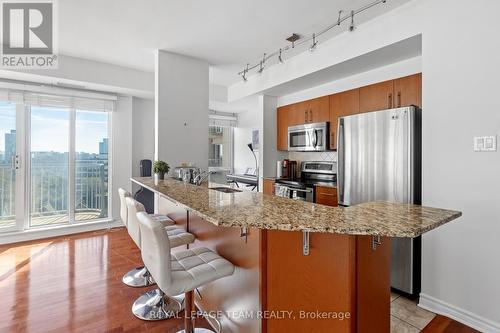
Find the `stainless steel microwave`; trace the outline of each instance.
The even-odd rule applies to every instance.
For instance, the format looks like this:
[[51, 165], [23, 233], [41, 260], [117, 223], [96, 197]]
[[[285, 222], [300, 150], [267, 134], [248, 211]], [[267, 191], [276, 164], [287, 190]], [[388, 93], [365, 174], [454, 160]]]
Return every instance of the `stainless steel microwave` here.
[[288, 127], [288, 151], [326, 151], [328, 148], [328, 122], [323, 122], [321, 123], [313, 123]]

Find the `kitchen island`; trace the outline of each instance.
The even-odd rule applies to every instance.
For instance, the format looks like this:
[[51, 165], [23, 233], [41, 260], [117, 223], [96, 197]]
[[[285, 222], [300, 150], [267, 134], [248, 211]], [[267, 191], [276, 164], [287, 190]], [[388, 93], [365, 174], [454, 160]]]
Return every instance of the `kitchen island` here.
[[[202, 298], [197, 300], [197, 306], [205, 311], [220, 311], [220, 318], [226, 332], [390, 332], [390, 237], [416, 237], [461, 216], [460, 212], [435, 208], [385, 202], [373, 202], [345, 208], [330, 207], [247, 191], [228, 193], [211, 188], [219, 185], [196, 186], [171, 179], [156, 181], [148, 177], [138, 177], [131, 180], [160, 196], [158, 207], [160, 213], [166, 213], [198, 238], [194, 245], [211, 247], [238, 267], [234, 275], [206, 286], [201, 291]], [[172, 212], [167, 202], [175, 204], [182, 211]]]

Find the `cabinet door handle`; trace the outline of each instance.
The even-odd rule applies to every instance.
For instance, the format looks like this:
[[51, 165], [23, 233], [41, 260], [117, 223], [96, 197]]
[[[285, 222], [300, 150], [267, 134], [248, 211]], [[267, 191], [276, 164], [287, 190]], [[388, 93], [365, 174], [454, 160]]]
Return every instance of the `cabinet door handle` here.
[[309, 119], [310, 117], [309, 121], [312, 122], [313, 122], [312, 110], [309, 110], [309, 117], [310, 115]]
[[335, 195], [330, 193], [320, 192], [319, 194], [321, 195], [334, 197]]
[[401, 92], [400, 90], [397, 94], [398, 101], [397, 102], [398, 107], [401, 107]]
[[305, 110], [305, 118], [304, 119], [306, 120], [304, 120], [306, 124], [308, 121], [308, 112], [309, 111]]
[[392, 94], [393, 93], [389, 93], [388, 98], [388, 107], [389, 109], [393, 107]]

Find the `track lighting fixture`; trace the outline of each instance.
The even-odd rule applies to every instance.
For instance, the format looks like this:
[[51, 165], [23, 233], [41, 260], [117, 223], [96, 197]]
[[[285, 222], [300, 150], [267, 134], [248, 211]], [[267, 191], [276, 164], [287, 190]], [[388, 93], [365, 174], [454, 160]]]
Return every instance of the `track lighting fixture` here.
[[312, 43], [309, 49], [310, 52], [313, 52], [316, 48], [317, 47], [316, 34], [313, 33], [312, 39]]
[[263, 71], [265, 66], [266, 57], [266, 53], [264, 53], [263, 58], [260, 63], [260, 67], [258, 71], [259, 74], [262, 74]]
[[247, 76], [249, 69], [249, 65], [250, 65], [248, 62], [246, 67], [241, 73], [242, 78], [245, 83], [247, 80]]
[[346, 13], [344, 10], [339, 10], [337, 21], [322, 30], [313, 33], [311, 37], [305, 38], [296, 33], [294, 33], [285, 40], [289, 43], [288, 44], [269, 54], [264, 53], [262, 60], [253, 64], [247, 64], [246, 68], [237, 74], [242, 76], [243, 81], [247, 81], [249, 71], [256, 69], [260, 75], [264, 70], [267, 60], [273, 57], [277, 57], [279, 62], [280, 63], [284, 63], [283, 57], [283, 53], [294, 50], [294, 48], [305, 44], [311, 42], [309, 49], [312, 53], [316, 49], [318, 43], [317, 38], [332, 29], [339, 26], [344, 22], [350, 20], [350, 24], [348, 28], [351, 32], [356, 29], [354, 17], [359, 14], [372, 8], [380, 4], [386, 4], [388, 0], [373, 0], [372, 2], [355, 10]]
[[351, 23], [349, 27], [349, 31], [351, 31], [351, 32], [355, 30], [354, 15], [354, 11], [351, 11]]

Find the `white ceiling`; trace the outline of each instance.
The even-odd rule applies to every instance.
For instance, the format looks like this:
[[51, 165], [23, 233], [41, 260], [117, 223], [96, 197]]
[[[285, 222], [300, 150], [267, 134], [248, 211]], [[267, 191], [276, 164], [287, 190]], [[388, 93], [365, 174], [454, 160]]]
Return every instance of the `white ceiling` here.
[[[236, 73], [247, 62], [255, 62], [262, 57], [263, 51], [271, 52], [284, 45], [284, 41], [292, 32], [309, 35], [334, 22], [340, 9], [349, 10], [363, 6], [373, 0], [254, 0], [250, 1], [238, 0], [214, 0], [210, 1], [194, 0], [66, 0], [58, 1], [59, 11], [59, 53], [149, 71], [154, 71], [154, 50], [161, 49], [208, 60], [211, 65], [211, 81], [216, 84], [229, 85], [239, 80]], [[365, 21], [404, 3], [410, 0], [388, 0], [386, 4], [375, 7], [356, 18], [357, 23]], [[334, 33], [321, 38], [330, 38]]]

